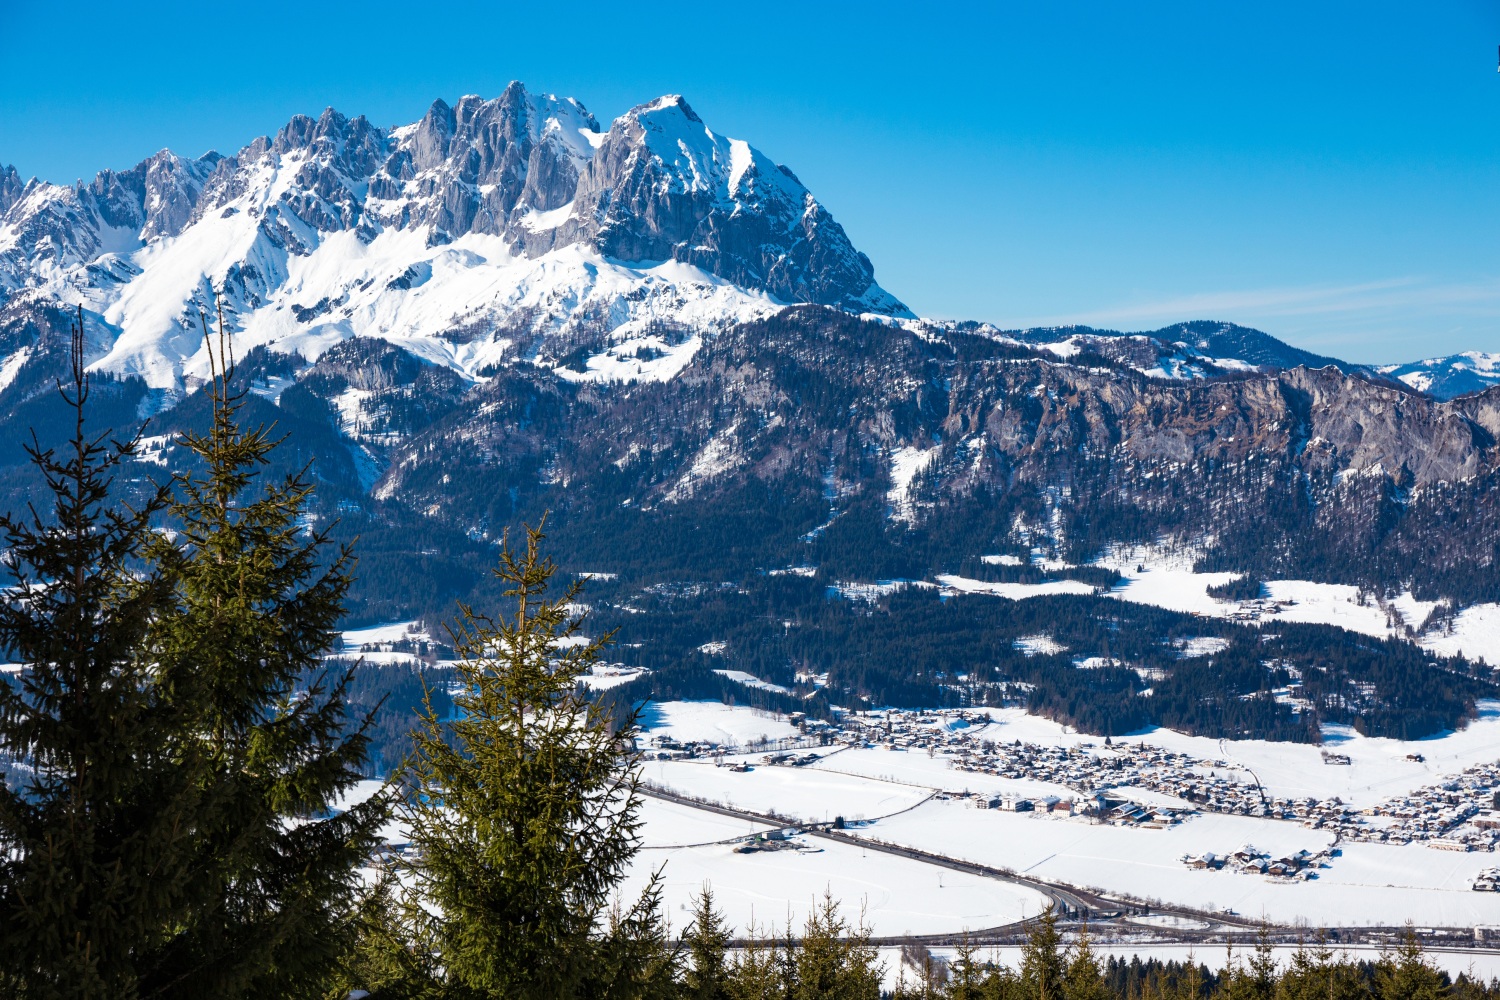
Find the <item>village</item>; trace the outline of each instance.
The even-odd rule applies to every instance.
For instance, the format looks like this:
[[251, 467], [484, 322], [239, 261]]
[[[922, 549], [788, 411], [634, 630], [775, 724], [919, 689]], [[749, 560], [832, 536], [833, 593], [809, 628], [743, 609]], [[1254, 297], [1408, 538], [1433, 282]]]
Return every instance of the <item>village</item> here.
[[[1182, 858], [1189, 868], [1224, 868], [1276, 878], [1309, 878], [1337, 852], [1339, 842], [1420, 843], [1437, 850], [1494, 851], [1500, 842], [1500, 761], [1476, 764], [1460, 773], [1361, 809], [1338, 799], [1271, 795], [1248, 770], [1226, 759], [1200, 758], [1135, 739], [1087, 741], [1064, 747], [1000, 738], [986, 713], [966, 710], [908, 711], [893, 709], [868, 713], [843, 713], [830, 723], [794, 713], [786, 719], [798, 728], [799, 737], [741, 747], [655, 738], [645, 754], [666, 759], [711, 758], [729, 770], [744, 772], [755, 766], [808, 767], [843, 749], [865, 748], [946, 758], [952, 771], [1061, 786], [1073, 794], [999, 794], [972, 792], [962, 786], [945, 790], [945, 797], [968, 798], [975, 808], [1162, 830], [1208, 812], [1283, 820], [1334, 834], [1334, 847], [1320, 855], [1272, 857], [1245, 845], [1223, 855], [1208, 853]], [[1348, 766], [1348, 756], [1324, 753], [1325, 766]]]

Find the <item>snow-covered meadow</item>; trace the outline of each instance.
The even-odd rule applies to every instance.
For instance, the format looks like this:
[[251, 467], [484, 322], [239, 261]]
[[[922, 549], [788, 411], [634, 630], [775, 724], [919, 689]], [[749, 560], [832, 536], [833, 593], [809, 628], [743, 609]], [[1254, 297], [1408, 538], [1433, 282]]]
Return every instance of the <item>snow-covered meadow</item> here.
[[1266, 598], [1252, 602], [1216, 599], [1207, 593], [1208, 588], [1238, 579], [1238, 573], [1197, 573], [1192, 568], [1200, 553], [1197, 549], [1144, 545], [1113, 547], [1094, 563], [1118, 571], [1123, 579], [1107, 593], [1118, 599], [1211, 617], [1229, 618], [1252, 611], [1262, 620], [1327, 624], [1374, 637], [1408, 638], [1407, 628], [1417, 631], [1417, 643], [1439, 655], [1462, 655], [1500, 666], [1500, 604], [1478, 604], [1459, 611], [1449, 628], [1421, 629], [1438, 603], [1418, 600], [1408, 592], [1387, 600], [1366, 595], [1362, 603], [1358, 587], [1302, 580], [1264, 580]]
[[693, 901], [706, 882], [731, 926], [742, 933], [752, 928], [800, 928], [826, 890], [839, 900], [846, 916], [857, 922], [861, 914], [876, 933], [885, 935], [938, 933], [1010, 923], [1036, 913], [1046, 904], [1042, 895], [1025, 888], [817, 838], [795, 837], [779, 850], [736, 853], [731, 843], [705, 843], [698, 838], [742, 837], [761, 828], [685, 806], [647, 799], [643, 811], [643, 848], [621, 890], [622, 900], [632, 900], [654, 872], [661, 871], [664, 902], [675, 929], [687, 926]]
[[[1095, 823], [1084, 819], [977, 809], [956, 793], [1068, 797], [1077, 793], [1061, 785], [954, 770], [946, 754], [863, 747], [830, 747], [817, 762], [801, 767], [763, 765], [751, 754], [752, 770], [738, 773], [704, 760], [650, 761], [646, 779], [687, 795], [757, 812], [820, 822], [838, 815], [869, 820], [850, 833], [1084, 888], [1288, 923], [1306, 921], [1315, 925], [1398, 924], [1409, 919], [1425, 926], [1500, 925], [1500, 898], [1470, 889], [1477, 873], [1498, 863], [1494, 853], [1441, 851], [1421, 844], [1338, 843], [1333, 833], [1282, 820], [1204, 812], [1163, 829]], [[809, 839], [822, 853], [735, 854], [729, 844], [644, 850], [632, 879], [661, 865], [675, 906], [706, 880], [740, 919], [765, 920], [771, 906], [779, 923], [788, 904], [799, 914], [825, 884], [852, 906], [869, 896], [871, 924], [879, 934], [956, 932], [1001, 924], [976, 918], [1000, 911], [978, 902], [955, 907], [954, 873], [945, 873], [941, 886], [933, 866]], [[1349, 766], [1324, 765], [1318, 747], [1260, 741], [1218, 741], [1156, 729], [1127, 738], [1226, 764], [1244, 783], [1259, 782], [1271, 796], [1337, 796], [1362, 807], [1417, 789], [1477, 762], [1500, 760], [1500, 702], [1485, 702], [1478, 718], [1464, 729], [1409, 743], [1331, 730], [1328, 740], [1351, 759]], [[1312, 881], [1274, 879], [1227, 870], [1189, 870], [1182, 856], [1232, 852], [1248, 844], [1273, 855], [1338, 850]], [[657, 734], [689, 739], [744, 730], [726, 717], [740, 716], [754, 729], [772, 720], [744, 708], [690, 703], [656, 705]], [[688, 807], [656, 804], [648, 810], [647, 844], [701, 844], [704, 832], [749, 833], [733, 820]], [[1099, 741], [1016, 709], [996, 709], [980, 730], [986, 740], [1077, 747]], [[1143, 803], [1168, 798], [1141, 788], [1120, 790]], [[918, 878], [911, 868], [933, 870]]]

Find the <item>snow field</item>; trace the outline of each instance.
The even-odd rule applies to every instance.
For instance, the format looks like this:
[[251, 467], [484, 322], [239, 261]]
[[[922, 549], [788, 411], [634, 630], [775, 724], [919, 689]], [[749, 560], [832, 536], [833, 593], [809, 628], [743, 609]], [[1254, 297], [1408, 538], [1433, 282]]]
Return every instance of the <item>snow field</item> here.
[[694, 845], [704, 845], [739, 838], [777, 828], [768, 825], [743, 821], [708, 811], [647, 796], [642, 799], [641, 818], [643, 822], [641, 845], [644, 852]]
[[[122, 332], [106, 356], [92, 367], [143, 375], [152, 387], [174, 389], [183, 373], [202, 374], [208, 362], [196, 329], [195, 299], [207, 281], [217, 288], [240, 261], [254, 261], [264, 278], [259, 301], [236, 302], [238, 348], [269, 344], [312, 360], [333, 345], [354, 336], [376, 336], [473, 377], [478, 369], [501, 360], [511, 342], [504, 339], [456, 343], [444, 335], [479, 319], [496, 325], [512, 314], [534, 315], [553, 328], [564, 326], [575, 312], [593, 311], [611, 317], [611, 347], [586, 362], [587, 372], [558, 369], [559, 377], [583, 381], [668, 380], [689, 363], [703, 342], [697, 335], [673, 346], [650, 332], [660, 320], [704, 330], [774, 314], [782, 305], [762, 293], [742, 290], [698, 268], [675, 262], [630, 267], [574, 245], [531, 259], [514, 255], [514, 245], [500, 237], [468, 232], [447, 246], [429, 247], [427, 228], [386, 229], [365, 243], [353, 231], [314, 233], [285, 211], [280, 216], [311, 250], [302, 256], [268, 244], [256, 224], [263, 210], [293, 184], [303, 157], [290, 154], [275, 169], [265, 165], [251, 191], [229, 206], [229, 214], [208, 216], [176, 237], [157, 240], [130, 255], [142, 272], [126, 284], [89, 293], [87, 304]], [[291, 307], [333, 302], [324, 314], [304, 322]], [[634, 357], [643, 347], [662, 356], [649, 360]]]
[[687, 760], [679, 761], [646, 761], [642, 771], [644, 780], [693, 797], [760, 814], [774, 814], [805, 822], [827, 822], [842, 814], [849, 820], [887, 815], [916, 805], [932, 794], [929, 788], [905, 785], [840, 774], [814, 768], [755, 764], [749, 772], [736, 773], [707, 761]]
[[980, 581], [949, 574], [936, 575], [936, 582], [949, 594], [988, 594], [1018, 600], [1034, 597], [1064, 594], [1093, 594], [1095, 587], [1075, 580], [1062, 580], [1033, 584]]
[[891, 453], [891, 469], [890, 474], [892, 485], [887, 494], [887, 501], [892, 511], [892, 519], [914, 522], [914, 514], [910, 494], [911, 486], [916, 477], [941, 455], [941, 445], [925, 449], [908, 446], [900, 448]]
[[[1211, 617], [1227, 618], [1241, 611], [1241, 602], [1218, 600], [1207, 595], [1207, 588], [1239, 578], [1237, 573], [1194, 573], [1191, 567], [1200, 553], [1194, 549], [1171, 550], [1154, 545], [1112, 548], [1095, 563], [1120, 572], [1123, 579], [1108, 594], [1113, 598]], [[1282, 621], [1333, 625], [1378, 638], [1405, 638], [1405, 627], [1420, 628], [1437, 603], [1417, 600], [1408, 592], [1382, 604], [1370, 598], [1364, 606], [1358, 603], [1358, 587], [1301, 580], [1265, 580], [1268, 600], [1279, 605], [1274, 614], [1265, 614], [1261, 621]], [[1462, 655], [1500, 666], [1500, 604], [1479, 604], [1460, 611], [1451, 630], [1419, 635], [1418, 644], [1440, 656]], [[1392, 613], [1400, 619], [1393, 627]]]
[[408, 641], [430, 641], [430, 637], [422, 630], [419, 621], [403, 621], [383, 624], [360, 629], [347, 630], [342, 633], [342, 647], [337, 655], [352, 660], [362, 660], [368, 664], [417, 664], [422, 661], [414, 653], [376, 650], [362, 650], [361, 646]]
[[[1003, 925], [1037, 914], [1045, 905], [1044, 897], [1032, 890], [804, 835], [793, 840], [806, 848], [736, 854], [730, 845], [641, 851], [620, 890], [622, 900], [633, 901], [654, 871], [662, 870], [665, 909], [677, 931], [688, 926], [693, 901], [705, 883], [711, 886], [717, 904], [736, 933], [755, 927], [785, 929], [789, 920], [794, 928], [800, 928], [826, 889], [837, 899], [846, 918], [858, 923], [860, 912], [877, 935], [945, 933]], [[647, 816], [646, 838], [665, 839], [653, 824], [679, 819], [655, 812]]]
[[1163, 830], [1126, 828], [993, 810], [975, 811], [956, 801], [933, 801], [905, 814], [856, 830], [854, 834], [998, 867], [1008, 867], [1031, 876], [1204, 909], [1232, 909], [1238, 913], [1288, 924], [1303, 918], [1317, 925], [1400, 924], [1410, 919], [1420, 924], [1468, 926], [1500, 919], [1500, 907], [1491, 894], [1470, 891], [1473, 875], [1495, 863], [1493, 854], [1442, 852], [1419, 846], [1351, 845], [1311, 882], [1263, 878], [1228, 870], [1195, 872], [1184, 867], [1181, 856], [1211, 851], [1224, 855], [1248, 844], [1277, 856], [1301, 850], [1316, 852], [1332, 846], [1332, 835], [1285, 822], [1208, 813]]
[[764, 690], [782, 694], [792, 694], [791, 690], [783, 686], [766, 681], [754, 675], [744, 671], [725, 669], [717, 669], [712, 672], [747, 687]]
[[681, 701], [677, 702], [652, 702], [641, 715], [641, 722], [644, 737], [663, 735], [685, 742], [704, 741], [725, 745], [743, 745], [758, 741], [791, 738], [799, 735], [797, 728], [784, 719], [746, 707], [737, 707], [709, 701]]
[[1480, 659], [1492, 666], [1500, 666], [1500, 604], [1481, 604], [1462, 609], [1454, 619], [1452, 630], [1436, 631], [1423, 636], [1420, 642], [1424, 647], [1443, 655], [1461, 655], [1473, 659]]

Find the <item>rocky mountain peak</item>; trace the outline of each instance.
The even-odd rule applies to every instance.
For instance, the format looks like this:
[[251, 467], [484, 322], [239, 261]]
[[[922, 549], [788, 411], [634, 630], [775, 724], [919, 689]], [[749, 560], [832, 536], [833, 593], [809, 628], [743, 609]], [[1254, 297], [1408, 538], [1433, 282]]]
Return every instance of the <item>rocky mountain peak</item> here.
[[463, 371], [489, 368], [498, 357], [557, 359], [583, 349], [600, 351], [666, 325], [672, 342], [637, 344], [632, 358], [680, 348], [692, 331], [710, 332], [798, 301], [909, 317], [905, 307], [876, 284], [870, 262], [798, 179], [745, 142], [714, 133], [681, 95], [669, 95], [630, 109], [604, 130], [577, 99], [533, 93], [515, 81], [496, 97], [435, 101], [418, 122], [386, 131], [331, 108], [292, 118], [274, 134], [255, 139], [231, 156], [187, 160], [165, 150], [125, 171], [103, 171], [88, 184], [21, 188], [13, 170], [0, 175], [0, 290], [33, 289], [94, 311], [116, 340], [99, 363], [113, 370], [146, 373], [156, 387], [175, 392], [199, 363], [193, 317], [211, 289], [252, 343], [281, 344], [313, 356], [352, 336], [414, 338], [430, 345], [426, 356]]
[[0, 217], [18, 200], [25, 185], [14, 166], [6, 165], [0, 167]]

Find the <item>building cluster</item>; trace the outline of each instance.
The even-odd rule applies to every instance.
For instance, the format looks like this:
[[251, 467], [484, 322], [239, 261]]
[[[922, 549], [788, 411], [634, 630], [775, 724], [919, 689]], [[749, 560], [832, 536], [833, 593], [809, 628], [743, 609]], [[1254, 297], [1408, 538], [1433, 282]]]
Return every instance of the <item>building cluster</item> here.
[[[1238, 766], [1222, 759], [1205, 759], [1139, 741], [1083, 742], [1071, 747], [996, 739], [986, 714], [961, 710], [891, 711], [869, 714], [843, 714], [833, 724], [795, 714], [788, 719], [804, 731], [800, 738], [759, 745], [764, 766], [805, 766], [821, 759], [817, 753], [797, 751], [836, 744], [945, 756], [955, 771], [1060, 785], [1075, 792], [1074, 796], [969, 794], [976, 808], [1085, 818], [1091, 821], [1158, 829], [1170, 826], [1197, 812], [1214, 812], [1291, 821], [1335, 834], [1339, 840], [1401, 844], [1421, 842], [1435, 849], [1495, 851], [1500, 845], [1500, 761], [1471, 766], [1464, 772], [1360, 810], [1337, 798], [1272, 796]], [[1216, 860], [1275, 877], [1309, 877], [1310, 866], [1304, 859], [1257, 856], [1246, 861], [1232, 860], [1243, 850]], [[719, 757], [746, 749], [656, 737], [648, 757]], [[1177, 804], [1142, 802], [1136, 788], [1172, 798]], [[738, 761], [731, 769], [746, 770], [749, 764]], [[1421, 754], [1407, 755], [1420, 763]]]
[[[1356, 809], [1336, 796], [1326, 798], [1271, 795], [1235, 765], [1223, 759], [1203, 759], [1140, 741], [1106, 741], [1068, 747], [991, 739], [986, 715], [961, 711], [902, 712], [894, 710], [874, 716], [844, 717], [838, 728], [837, 741], [950, 756], [953, 769], [1063, 785], [1080, 793], [1065, 809], [1049, 797], [989, 797], [981, 803], [987, 808], [1071, 814], [1096, 821], [1160, 828], [1179, 821], [1191, 811], [1226, 813], [1296, 822], [1310, 828], [1327, 830], [1344, 840], [1403, 844], [1420, 841], [1440, 849], [1492, 851], [1500, 847], [1500, 761], [1475, 765], [1460, 774], [1365, 809]], [[1114, 789], [1145, 789], [1187, 802], [1191, 809], [1141, 804]], [[1407, 759], [1421, 762], [1421, 754], [1410, 754]]]
[[1317, 869], [1328, 867], [1332, 852], [1327, 850], [1314, 853], [1304, 849], [1277, 858], [1248, 844], [1231, 853], [1223, 855], [1207, 852], [1200, 855], [1184, 855], [1181, 861], [1191, 870], [1227, 870], [1279, 880], [1295, 879], [1310, 880], [1317, 877]]
[[1493, 851], [1500, 845], [1500, 761], [1472, 765], [1462, 772], [1364, 810], [1362, 818], [1368, 822], [1354, 824], [1348, 839], [1404, 843], [1421, 840], [1433, 848], [1460, 851], [1482, 850]]

